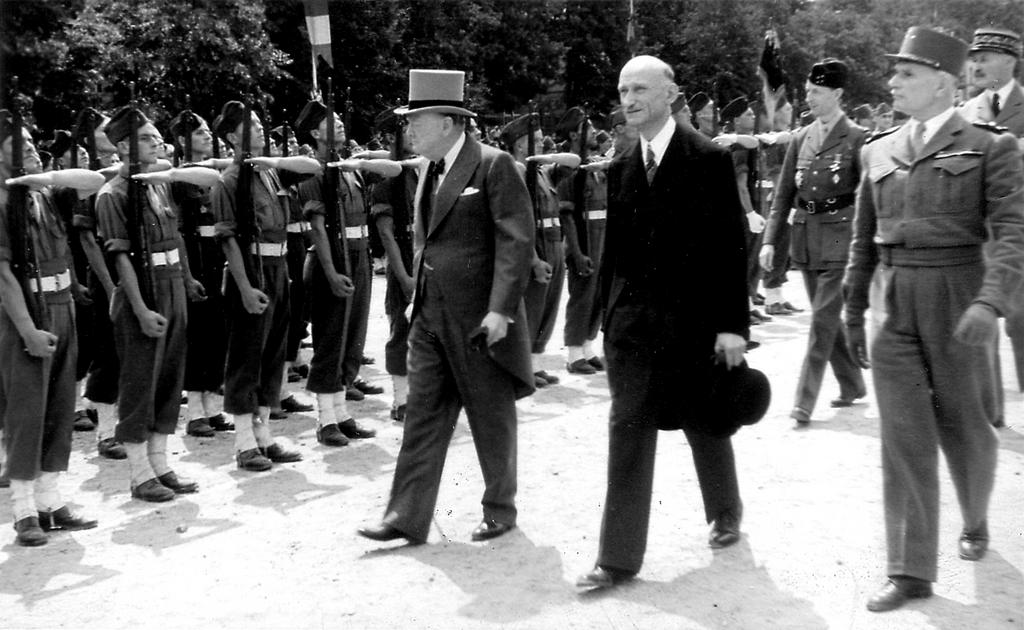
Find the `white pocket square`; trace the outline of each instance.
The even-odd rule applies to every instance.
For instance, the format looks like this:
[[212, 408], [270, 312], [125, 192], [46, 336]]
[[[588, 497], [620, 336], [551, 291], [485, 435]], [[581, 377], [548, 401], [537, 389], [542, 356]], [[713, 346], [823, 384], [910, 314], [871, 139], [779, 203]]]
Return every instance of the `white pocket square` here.
[[466, 196], [478, 193], [479, 191], [480, 190], [473, 187], [468, 187], [459, 195], [462, 196]]

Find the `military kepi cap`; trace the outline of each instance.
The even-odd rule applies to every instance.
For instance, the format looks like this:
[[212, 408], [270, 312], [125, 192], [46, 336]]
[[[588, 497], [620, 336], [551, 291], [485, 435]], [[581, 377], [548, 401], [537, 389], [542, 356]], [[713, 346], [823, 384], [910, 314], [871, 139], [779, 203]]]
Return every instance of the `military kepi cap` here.
[[991, 51], [1010, 55], [1019, 58], [1021, 57], [1021, 36], [1010, 30], [995, 28], [980, 28], [975, 31], [968, 53]]
[[527, 114], [517, 118], [503, 127], [500, 133], [500, 138], [503, 143], [509, 147], [519, 139], [524, 136], [529, 132], [531, 115]]
[[967, 43], [953, 36], [925, 27], [910, 27], [906, 33], [899, 52], [895, 54], [886, 54], [885, 56], [896, 61], [920, 64], [958, 76], [961, 71], [967, 56]]
[[[114, 113], [109, 121], [105, 126], [104, 131], [110, 142], [115, 144], [128, 138], [132, 131], [131, 124], [133, 117], [135, 124], [135, 130], [150, 122], [149, 120], [141, 110], [128, 106], [124, 106]], [[134, 117], [131, 115], [134, 111]]]
[[747, 99], [741, 96], [729, 102], [720, 112], [720, 117], [722, 121], [726, 121], [734, 119], [746, 112], [749, 107]]
[[465, 72], [460, 71], [425, 69], [411, 69], [409, 75], [409, 85], [408, 104], [396, 109], [395, 114], [402, 115], [423, 112], [430, 112], [475, 117], [474, 113], [465, 108], [464, 95]]
[[187, 137], [201, 127], [207, 121], [190, 110], [186, 109], [181, 112], [170, 121], [169, 128], [173, 138], [183, 137]]
[[846, 64], [839, 60], [834, 58], [827, 58], [813, 65], [807, 79], [811, 84], [832, 89], [844, 88], [846, 84], [848, 76], [848, 70]]
[[296, 133], [308, 132], [317, 128], [326, 117], [327, 113], [327, 108], [323, 103], [315, 100], [310, 100], [303, 108], [299, 114], [293, 126]]
[[577, 131], [587, 116], [584, 110], [581, 107], [575, 106], [567, 110], [556, 124], [556, 131], [565, 134]]

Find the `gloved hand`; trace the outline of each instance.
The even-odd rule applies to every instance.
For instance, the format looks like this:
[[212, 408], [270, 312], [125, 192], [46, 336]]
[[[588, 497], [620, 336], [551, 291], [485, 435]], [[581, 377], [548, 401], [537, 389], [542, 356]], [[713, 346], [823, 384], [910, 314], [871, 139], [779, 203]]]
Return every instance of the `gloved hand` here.
[[966, 345], [975, 346], [982, 346], [992, 341], [997, 333], [997, 315], [991, 307], [979, 303], [975, 303], [970, 305], [961, 317], [954, 332], [954, 339]]

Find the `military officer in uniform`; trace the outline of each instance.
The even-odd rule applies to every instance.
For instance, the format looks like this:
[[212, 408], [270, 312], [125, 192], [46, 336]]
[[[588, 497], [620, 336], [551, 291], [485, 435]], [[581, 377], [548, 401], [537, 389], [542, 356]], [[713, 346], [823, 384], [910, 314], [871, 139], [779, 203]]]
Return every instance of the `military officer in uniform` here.
[[846, 65], [837, 59], [828, 58], [814, 65], [806, 81], [807, 101], [816, 120], [800, 130], [788, 147], [761, 248], [760, 261], [765, 270], [772, 269], [775, 238], [793, 207], [797, 207], [791, 229], [790, 253], [793, 264], [802, 271], [812, 310], [812, 318], [807, 350], [801, 370], [794, 407], [790, 414], [800, 428], [809, 424], [820, 390], [826, 363], [830, 363], [840, 386], [840, 395], [830, 403], [834, 407], [846, 407], [867, 394], [862, 374], [847, 348], [841, 323], [842, 303], [841, 283], [847, 258], [853, 220], [855, 191], [860, 177], [859, 153], [866, 136], [865, 130], [852, 124], [841, 108], [841, 100], [848, 73]]
[[963, 519], [958, 555], [969, 562], [983, 557], [988, 547], [988, 507], [995, 478], [998, 438], [983, 409], [990, 349], [997, 333], [997, 319], [1024, 290], [1024, 166], [1015, 138], [986, 123], [968, 123], [954, 108], [954, 90], [967, 53], [967, 43], [929, 28], [911, 27], [902, 43], [889, 84], [895, 109], [911, 116], [907, 123], [865, 145], [853, 240], [844, 288], [847, 297], [845, 313], [851, 352], [863, 368], [869, 365], [864, 323], [872, 276], [878, 266], [884, 278], [887, 317], [871, 343], [870, 361], [881, 419], [882, 470], [889, 581], [866, 605], [875, 613], [899, 608], [910, 599], [930, 597], [937, 572], [939, 517], [939, 449], [945, 455]]

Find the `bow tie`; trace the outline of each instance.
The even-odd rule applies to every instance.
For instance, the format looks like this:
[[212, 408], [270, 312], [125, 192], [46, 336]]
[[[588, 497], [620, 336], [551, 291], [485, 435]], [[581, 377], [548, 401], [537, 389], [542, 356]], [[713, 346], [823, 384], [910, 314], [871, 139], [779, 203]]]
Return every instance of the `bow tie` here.
[[431, 162], [429, 166], [427, 175], [430, 177], [435, 178], [442, 176], [444, 174], [445, 166], [445, 162], [443, 158], [436, 162]]

